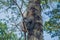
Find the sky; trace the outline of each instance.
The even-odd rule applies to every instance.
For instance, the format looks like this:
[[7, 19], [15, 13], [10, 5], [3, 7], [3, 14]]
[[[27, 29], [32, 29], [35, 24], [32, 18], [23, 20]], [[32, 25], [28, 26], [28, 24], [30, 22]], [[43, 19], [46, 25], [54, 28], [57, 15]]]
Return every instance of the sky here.
[[[44, 40], [58, 40], [58, 37], [51, 38], [51, 36], [52, 35], [48, 34], [45, 30], [43, 36], [44, 36]], [[44, 21], [43, 25], [45, 22], [46, 21], [50, 20], [49, 19], [49, 17], [43, 13], [42, 12], [43, 23]]]
[[[14, 13], [12, 16], [11, 11], [10, 9], [8, 14], [5, 12], [1, 12], [3, 10], [0, 10], [1, 13], [0, 14], [0, 19], [4, 19], [8, 20], [7, 16], [9, 16], [10, 19], [14, 14], [14, 17], [16, 17], [16, 15]], [[58, 37], [51, 38], [51, 35], [44, 31], [44, 35], [43, 33], [44, 37], [44, 40], [58, 40]], [[49, 21], [49, 17], [44, 14], [44, 12], [49, 10], [48, 8], [47, 10], [46, 10], [42, 12], [43, 22], [47, 21], [48, 19]], [[57, 6], [53, 4], [50, 6], [52, 6], [54, 7], [53, 8]], [[8, 26], [11, 26], [9, 23]], [[51, 10], [53, 9], [49, 9]], [[18, 31], [17, 33], [19, 33]], [[55, 6], [53, 6], [53, 5], [54, 5]], [[4, 22], [5, 22], [5, 21], [4, 20]], [[11, 23], [11, 22], [10, 21], [10, 23]]]
[[[44, 31], [44, 35], [43, 33], [44, 37], [44, 40], [58, 40], [58, 37], [52, 38], [51, 39], [51, 35]], [[5, 14], [7, 13], [2, 12], [1, 14], [0, 12], [0, 19], [4, 19], [8, 20], [9, 19], [5, 16], [9, 15], [10, 19], [12, 17], [11, 13]], [[42, 14], [43, 16], [44, 21], [50, 20], [49, 19], [49, 17], [44, 14]], [[10, 24], [9, 26], [11, 26]], [[19, 33], [18, 31], [17, 33]], [[15, 16], [16, 18], [16, 15]]]
[[51, 34], [50, 36], [47, 32], [44, 31], [44, 35], [43, 33], [44, 37], [44, 40], [58, 40], [58, 37], [51, 38]]

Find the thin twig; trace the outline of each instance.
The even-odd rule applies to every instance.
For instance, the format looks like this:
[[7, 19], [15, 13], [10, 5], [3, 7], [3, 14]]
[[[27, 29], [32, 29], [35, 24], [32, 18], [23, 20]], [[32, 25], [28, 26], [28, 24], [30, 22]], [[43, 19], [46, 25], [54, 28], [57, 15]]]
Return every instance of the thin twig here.
[[[23, 5], [23, 0], [22, 2], [21, 9], [19, 6], [16, 2], [15, 0], [14, 1], [18, 7], [20, 12], [23, 18], [24, 16], [23, 15], [21, 10]], [[26, 31], [24, 30], [28, 30], [27, 29], [24, 23], [24, 18], [23, 19], [23, 23], [24, 31], [25, 40], [26, 40]]]

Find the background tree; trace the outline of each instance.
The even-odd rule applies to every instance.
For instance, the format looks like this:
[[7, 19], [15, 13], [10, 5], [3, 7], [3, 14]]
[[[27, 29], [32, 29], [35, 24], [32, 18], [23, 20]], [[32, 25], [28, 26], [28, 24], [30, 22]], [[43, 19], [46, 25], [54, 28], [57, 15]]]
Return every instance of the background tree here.
[[[10, 31], [19, 32], [18, 34], [19, 35], [19, 40], [21, 40], [22, 38], [24, 38], [24, 35], [22, 31], [23, 28], [22, 29], [20, 24], [21, 23], [21, 18], [23, 20], [23, 16], [22, 16], [23, 13], [28, 12], [28, 10], [30, 10], [30, 7], [32, 7], [29, 5], [30, 0], [0, 0], [0, 15], [2, 16], [0, 17], [0, 21], [5, 22], [8, 26], [7, 26], [9, 28]], [[49, 17], [51, 17], [51, 19], [48, 22], [45, 23], [46, 25], [45, 25], [46, 26], [44, 30], [50, 31], [50, 32], [53, 32], [53, 34], [58, 33], [59, 31], [55, 32], [56, 29], [58, 29], [59, 27], [58, 28], [57, 27], [53, 27], [53, 26], [56, 26], [60, 24], [58, 23], [57, 22], [55, 23], [55, 21], [57, 21], [57, 17], [59, 19], [60, 16], [58, 17], [59, 14], [55, 13], [56, 12], [58, 11], [59, 12], [59, 5], [57, 6], [58, 8], [56, 9], [51, 5], [54, 4], [54, 2], [60, 2], [60, 0], [42, 0], [41, 1], [39, 0], [39, 3], [37, 2], [37, 4], [39, 4], [41, 6], [42, 9], [39, 9], [41, 14], [41, 10], [42, 12], [46, 10], [50, 11], [48, 9], [50, 9], [53, 8], [53, 10], [49, 12], [48, 12]], [[4, 13], [6, 16], [4, 18], [1, 18]], [[51, 26], [53, 29], [50, 29], [50, 27], [49, 27], [50, 26], [50, 24], [53, 24]], [[28, 6], [30, 6], [29, 9], [27, 9], [28, 8]], [[31, 8], [35, 10], [34, 8]], [[44, 14], [47, 14], [47, 13], [44, 13]], [[36, 1], [36, 0], [33, 0]], [[38, 8], [40, 8], [38, 7]], [[52, 21], [52, 20], [54, 20]], [[47, 26], [47, 25], [49, 25]], [[40, 3], [40, 4], [39, 3]], [[55, 4], [56, 4], [56, 3]], [[33, 5], [33, 4], [32, 4]], [[56, 7], [56, 6], [55, 7]], [[53, 12], [53, 13], [52, 13]], [[2, 15], [1, 15], [2, 14]], [[28, 17], [27, 17], [28, 18]], [[55, 19], [56, 19], [56, 20]], [[55, 24], [54, 23], [55, 23]], [[55, 24], [56, 24], [56, 25]], [[49, 27], [49, 28], [48, 28]], [[47, 29], [48, 29], [48, 30]], [[54, 31], [54, 32], [53, 31]], [[54, 33], [55, 32], [55, 33]], [[21, 36], [20, 36], [21, 35]]]
[[0, 23], [0, 40], [18, 40], [17, 36], [11, 31], [12, 32], [8, 32], [8, 28], [6, 24], [1, 22]]
[[[60, 4], [59, 2], [56, 2], [55, 5], [57, 5], [53, 8], [51, 8], [53, 9], [47, 12], [44, 13], [49, 16], [50, 19], [47, 21], [46, 21], [44, 26], [46, 27], [44, 27], [45, 31], [47, 31], [49, 33], [50, 33], [52, 38], [58, 36], [59, 38], [59, 40], [60, 40], [60, 30], [59, 32], [60, 28], [60, 8], [59, 10], [60, 6], [59, 4]], [[52, 5], [52, 3], [50, 4]], [[54, 6], [52, 6], [52, 7], [53, 7]]]

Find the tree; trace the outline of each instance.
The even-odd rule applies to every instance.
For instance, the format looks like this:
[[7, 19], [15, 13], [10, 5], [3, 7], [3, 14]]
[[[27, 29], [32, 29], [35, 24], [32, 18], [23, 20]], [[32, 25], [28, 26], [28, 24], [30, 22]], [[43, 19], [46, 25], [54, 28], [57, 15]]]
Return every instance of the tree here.
[[41, 12], [41, 8], [40, 1], [42, 0], [29, 0], [28, 10], [25, 18], [24, 21], [25, 24], [28, 32], [28, 40], [43, 40], [43, 34], [42, 21]]
[[[46, 21], [44, 27], [45, 25], [45, 31], [46, 31], [51, 34], [51, 36], [52, 38], [57, 36], [60, 37], [60, 30], [59, 32], [60, 28], [60, 8], [59, 10], [60, 6], [59, 4], [60, 4], [60, 3], [58, 3], [55, 5], [58, 7], [56, 7], [51, 11], [45, 13], [49, 16], [49, 19], [50, 17], [49, 21]], [[49, 13], [50, 13], [50, 14], [49, 15]], [[59, 38], [59, 40], [60, 40], [60, 39]]]
[[[29, 0], [27, 1], [27, 0], [0, 0], [1, 4], [0, 5], [1, 10], [3, 8], [4, 9], [4, 7], [6, 7], [6, 9], [4, 11], [7, 12], [8, 15], [10, 11], [8, 12], [8, 10], [11, 10], [12, 11], [11, 14], [15, 14], [15, 16], [17, 15], [17, 17], [14, 17], [14, 15], [12, 15], [12, 18], [9, 18], [9, 16], [7, 16], [9, 18], [8, 22], [11, 22], [11, 25], [15, 26], [14, 28], [16, 28], [17, 27], [19, 29], [20, 32], [22, 31], [20, 29], [21, 27], [20, 28], [18, 27], [20, 23], [16, 23], [21, 21], [18, 21], [19, 19], [21, 19], [21, 15], [23, 19], [23, 28], [22, 29], [24, 29], [23, 32], [26, 33], [27, 32], [28, 33], [28, 40], [43, 40], [43, 28], [42, 27], [44, 27], [42, 26], [42, 17], [41, 17], [41, 11], [43, 10], [41, 9], [43, 6], [47, 8], [48, 7], [49, 8], [48, 3], [52, 3], [53, 1], [57, 1], [57, 0]], [[26, 11], [27, 13], [26, 13], [26, 17], [23, 16], [23, 13]], [[23, 12], [23, 9], [25, 9], [25, 7], [28, 9]], [[25, 34], [25, 39], [26, 39], [26, 34]], [[23, 6], [26, 6], [23, 8]], [[21, 3], [21, 5], [19, 3]], [[18, 1], [20, 1], [18, 2]], [[27, 4], [29, 4], [27, 5]], [[41, 5], [42, 4], [42, 6]], [[13, 23], [15, 23], [13, 24]], [[26, 2], [25, 1], [26, 1]], [[13, 27], [12, 28], [13, 28]], [[26, 30], [26, 31], [25, 31]]]
[[12, 32], [8, 33], [7, 31], [8, 31], [7, 25], [4, 23], [0, 22], [0, 40], [17, 40], [17, 36]]
[[[7, 26], [10, 29], [11, 28], [11, 30], [10, 31], [16, 32], [18, 28], [19, 33], [21, 33], [20, 35], [22, 36], [23, 33], [21, 32], [21, 30], [20, 30], [21, 28], [19, 28], [20, 27], [20, 21], [19, 18], [21, 18], [21, 16], [20, 16], [20, 9], [19, 9], [19, 6], [17, 5], [17, 2], [15, 3], [16, 0], [0, 0], [1, 3], [0, 3], [0, 10], [3, 9], [2, 11], [0, 11], [1, 14], [3, 14], [2, 12], [4, 12], [4, 13], [6, 16], [3, 16], [3, 17], [6, 17], [4, 19], [3, 18], [2, 19], [0, 19], [1, 21], [6, 22], [8, 26]], [[10, 28], [9, 26], [11, 26]], [[19, 39], [21, 39], [20, 37]], [[5, 8], [5, 7], [7, 7]], [[7, 14], [6, 13], [7, 13]], [[11, 15], [10, 14], [11, 14]], [[10, 15], [10, 16], [9, 16]], [[9, 25], [8, 24], [9, 24]], [[18, 27], [19, 26], [19, 27]]]

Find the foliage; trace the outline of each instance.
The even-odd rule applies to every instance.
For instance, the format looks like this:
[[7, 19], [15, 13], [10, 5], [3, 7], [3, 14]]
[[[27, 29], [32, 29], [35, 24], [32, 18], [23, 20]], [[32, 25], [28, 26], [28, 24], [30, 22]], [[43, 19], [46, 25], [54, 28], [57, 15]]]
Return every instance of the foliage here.
[[[28, 11], [26, 9], [24, 10], [24, 8], [27, 8], [28, 5], [28, 1], [27, 0], [19, 0], [18, 2], [17, 0], [14, 1], [14, 0], [0, 0], [0, 10], [2, 9], [4, 9], [4, 10], [0, 11], [0, 13], [3, 12], [6, 14], [7, 11], [7, 16], [6, 16], [9, 19], [6, 21], [7, 22], [7, 24], [10, 23], [11, 25], [15, 26], [15, 28], [17, 27], [19, 29], [18, 27], [20, 23], [16, 23], [21, 21], [19, 21], [21, 19], [21, 13], [24, 13], [25, 11]], [[45, 26], [44, 29], [46, 31], [50, 33], [52, 33], [52, 37], [55, 37], [55, 36], [60, 36], [59, 32], [60, 33], [59, 29], [60, 30], [60, 3], [58, 3], [57, 8], [53, 8], [53, 10], [52, 11], [49, 11], [47, 13], [44, 13], [50, 17], [49, 21], [45, 22], [45, 25], [44, 25]], [[7, 25], [0, 22], [0, 38], [2, 40], [2, 37], [4, 40], [7, 40], [7, 39], [10, 40], [11, 39], [11, 40], [17, 40], [17, 38], [16, 37], [15, 34], [12, 32], [10, 33], [5, 32], [7, 31], [8, 28], [7, 28]], [[49, 8], [49, 10], [51, 5], [50, 5], [52, 2], [60, 2], [60, 0], [41, 0], [42, 7], [44, 8], [41, 10]], [[11, 15], [10, 16], [12, 15], [12, 17], [9, 17], [9, 15], [8, 16], [9, 12], [11, 12]], [[6, 18], [5, 19], [1, 19], [5, 21], [6, 20]], [[13, 23], [15, 24], [13, 25]], [[11, 29], [13, 28], [14, 29], [13, 27]], [[25, 7], [23, 8], [23, 7]], [[5, 8], [7, 8], [5, 9]], [[14, 15], [16, 15], [14, 16]], [[15, 16], [17, 16], [15, 17]], [[20, 4], [21, 3], [21, 4]], [[10, 11], [11, 10], [11, 11]], [[8, 11], [9, 11], [9, 12]], [[10, 22], [11, 22], [11, 23]]]
[[[17, 32], [18, 30], [19, 32], [18, 34], [21, 40], [21, 37], [24, 37], [22, 36], [23, 33], [21, 32], [21, 28], [20, 28], [20, 21], [22, 17], [21, 16], [22, 13], [24, 13], [26, 11], [26, 8], [27, 8], [27, 3], [29, 2], [25, 0], [0, 0], [0, 10], [2, 10], [2, 11], [0, 11], [1, 14], [3, 14], [4, 13], [6, 15], [4, 16], [5, 18], [2, 18], [0, 19], [1, 21], [6, 22], [7, 25], [8, 25], [7, 27], [8, 27], [8, 29], [10, 29], [11, 32], [10, 33], [6, 33], [5, 37], [6, 36], [6, 38], [9, 38], [5, 40], [11, 39], [10, 40], [18, 40], [17, 37], [15, 36], [17, 33], [15, 34], [13, 32]], [[10, 32], [6, 29], [6, 31]], [[23, 8], [23, 7], [25, 7]], [[12, 26], [10, 27], [10, 26]], [[25, 9], [24, 9], [25, 8]], [[1, 28], [2, 29], [2, 28]], [[21, 36], [21, 37], [20, 37]]]
[[46, 12], [45, 14], [49, 16], [50, 17], [49, 21], [46, 21], [44, 26], [46, 27], [44, 27], [45, 31], [46, 31], [52, 35], [51, 37], [60, 36], [60, 4], [59, 2], [56, 6], [58, 7], [56, 7], [51, 11]]
[[1, 23], [0, 21], [0, 40], [17, 40], [17, 36], [12, 32], [8, 32], [8, 29], [6, 24], [5, 23]]

